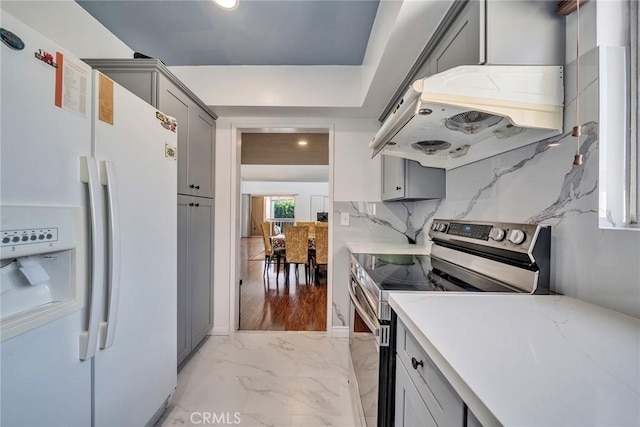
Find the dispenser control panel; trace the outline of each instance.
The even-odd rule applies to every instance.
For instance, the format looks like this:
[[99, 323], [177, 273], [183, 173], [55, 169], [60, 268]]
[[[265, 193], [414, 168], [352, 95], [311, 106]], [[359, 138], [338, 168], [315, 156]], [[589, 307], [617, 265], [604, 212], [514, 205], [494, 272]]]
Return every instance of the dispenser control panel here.
[[0, 343], [6, 340], [82, 309], [85, 303], [88, 290], [86, 286], [86, 276], [87, 212], [83, 207], [71, 206], [3, 205], [0, 220], [0, 258], [2, 265], [0, 308]]
[[54, 242], [58, 240], [58, 227], [51, 227], [49, 228], [36, 228], [12, 230], [4, 230], [0, 231], [0, 241], [2, 247], [43, 243]]

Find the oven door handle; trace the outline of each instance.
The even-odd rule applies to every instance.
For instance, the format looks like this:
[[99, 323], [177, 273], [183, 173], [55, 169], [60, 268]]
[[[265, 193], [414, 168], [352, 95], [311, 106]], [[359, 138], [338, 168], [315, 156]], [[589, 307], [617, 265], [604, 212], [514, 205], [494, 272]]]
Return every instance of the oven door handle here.
[[370, 318], [368, 314], [358, 299], [353, 288], [354, 284], [354, 280], [350, 280], [350, 284], [348, 287], [348, 291], [352, 302], [356, 310], [369, 329], [372, 331], [377, 341], [380, 334], [380, 323], [375, 319]]

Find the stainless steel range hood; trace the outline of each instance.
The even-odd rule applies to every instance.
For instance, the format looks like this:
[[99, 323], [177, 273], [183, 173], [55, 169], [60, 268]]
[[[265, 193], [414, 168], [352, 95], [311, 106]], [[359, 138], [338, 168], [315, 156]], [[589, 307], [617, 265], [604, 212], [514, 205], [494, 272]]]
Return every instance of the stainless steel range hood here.
[[416, 160], [424, 166], [451, 169], [527, 145], [562, 133], [564, 88], [563, 83], [563, 66], [505, 66], [485, 65], [480, 66], [460, 66], [427, 78], [415, 81], [381, 127], [370, 144], [374, 156], [379, 153]]

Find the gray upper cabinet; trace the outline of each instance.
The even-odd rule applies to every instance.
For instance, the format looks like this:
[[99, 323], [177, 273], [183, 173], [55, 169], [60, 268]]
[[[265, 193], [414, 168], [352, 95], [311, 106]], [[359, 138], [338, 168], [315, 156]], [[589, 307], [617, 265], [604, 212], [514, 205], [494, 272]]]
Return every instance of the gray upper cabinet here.
[[190, 100], [177, 87], [166, 80], [161, 83], [161, 89], [159, 93], [160, 102], [157, 104], [162, 106], [168, 113], [178, 121], [178, 126], [177, 130], [178, 134], [178, 194], [192, 194], [188, 187], [189, 179], [189, 173], [188, 150], [185, 148], [189, 145], [190, 113]]
[[500, 65], [563, 65], [564, 59], [564, 20], [555, 15], [555, 3], [531, 0], [511, 1], [491, 0], [471, 1], [462, 9], [443, 35], [430, 57], [432, 75], [457, 66], [485, 64]]
[[214, 190], [215, 160], [215, 120], [217, 116], [167, 69], [160, 61], [153, 59], [83, 59], [89, 64], [114, 80], [164, 113], [178, 119], [178, 193], [188, 195], [211, 198], [215, 196]]
[[200, 108], [196, 107], [191, 110], [192, 114], [190, 118], [188, 158], [189, 166], [189, 179], [193, 182], [190, 182], [189, 187], [194, 195], [211, 198], [214, 198], [214, 186], [215, 166], [214, 157], [215, 123], [210, 116]]
[[418, 200], [444, 198], [446, 191], [446, 173], [444, 169], [424, 167], [417, 162], [393, 156], [382, 156], [382, 201], [410, 200]]
[[382, 200], [393, 200], [403, 198], [405, 193], [404, 190], [405, 184], [404, 169], [405, 161], [404, 159], [392, 156], [382, 156]]
[[[431, 69], [429, 75], [438, 73], [457, 66], [464, 65], [478, 65], [485, 61], [484, 39], [481, 35], [481, 13], [484, 8], [481, 1], [471, 1], [461, 12], [438, 44], [429, 61]], [[426, 75], [420, 77], [426, 77]]]
[[565, 19], [555, 14], [556, 2], [550, 1], [528, 0], [508, 1], [500, 0], [473, 0], [468, 2], [454, 1], [438, 27], [384, 109], [378, 120], [384, 121], [414, 81], [461, 65], [563, 65], [565, 61]]
[[[481, 7], [480, 15], [481, 21], [479, 38], [485, 40], [484, 46], [486, 54], [485, 63], [495, 65], [563, 65], [565, 61], [565, 18], [556, 14], [556, 1], [523, 0], [514, 1], [494, 0], [483, 0], [479, 2]], [[486, 10], [482, 11], [483, 5]]]

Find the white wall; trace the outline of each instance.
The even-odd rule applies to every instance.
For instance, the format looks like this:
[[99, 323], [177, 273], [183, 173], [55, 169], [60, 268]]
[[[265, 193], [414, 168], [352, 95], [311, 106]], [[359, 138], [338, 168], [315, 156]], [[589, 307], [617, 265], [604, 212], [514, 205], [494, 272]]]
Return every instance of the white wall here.
[[359, 66], [316, 66], [312, 67], [300, 66], [172, 66], [168, 68], [184, 83], [209, 105], [236, 106], [248, 106], [328, 107], [360, 107], [362, 103], [362, 85]]
[[69, 51], [79, 58], [133, 58], [133, 52], [130, 48], [108, 30], [73, 0], [63, 0], [33, 1], [29, 0], [13, 1], [1, 0], [0, 7], [31, 27]]
[[381, 124], [376, 120], [341, 120], [336, 129], [333, 162], [334, 191], [333, 196], [333, 201], [381, 201], [381, 157], [371, 158], [372, 151], [368, 145]]
[[315, 221], [315, 218], [311, 218], [311, 196], [318, 195], [329, 196], [329, 183], [289, 182], [267, 182], [243, 181], [241, 186], [243, 194], [260, 195], [295, 195], [295, 221]]

